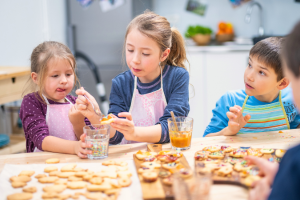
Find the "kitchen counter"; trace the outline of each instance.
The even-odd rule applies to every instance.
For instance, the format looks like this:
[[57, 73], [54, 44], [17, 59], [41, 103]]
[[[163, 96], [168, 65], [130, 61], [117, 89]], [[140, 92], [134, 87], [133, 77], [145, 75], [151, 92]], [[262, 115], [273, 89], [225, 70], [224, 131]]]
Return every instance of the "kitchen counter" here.
[[186, 47], [186, 51], [189, 53], [207, 52], [225, 52], [242, 51], [250, 51], [250, 49], [254, 46], [252, 45], [216, 45], [212, 44], [214, 45], [200, 46], [191, 46], [187, 45]]

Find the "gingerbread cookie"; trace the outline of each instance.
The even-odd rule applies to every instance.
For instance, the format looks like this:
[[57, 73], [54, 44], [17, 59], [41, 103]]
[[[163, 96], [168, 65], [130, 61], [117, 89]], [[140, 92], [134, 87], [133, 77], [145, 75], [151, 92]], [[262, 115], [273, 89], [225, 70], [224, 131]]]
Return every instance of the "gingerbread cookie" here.
[[45, 174], [39, 174], [34, 177], [37, 179], [44, 177], [47, 177], [47, 175]]
[[166, 178], [170, 176], [172, 174], [168, 171], [160, 171], [158, 174], [158, 176], [162, 178]]
[[29, 187], [23, 188], [23, 192], [31, 193], [35, 193], [37, 190], [37, 188], [33, 186]]
[[133, 174], [129, 171], [120, 171], [117, 173], [118, 177], [131, 177], [132, 175]]
[[75, 172], [62, 172], [57, 175], [59, 178], [67, 178], [71, 176], [75, 176]]
[[61, 172], [73, 172], [73, 171], [77, 165], [75, 164], [70, 164], [66, 165], [61, 168]]
[[68, 179], [68, 181], [72, 181], [70, 182], [77, 181], [81, 181], [84, 179], [82, 177], [70, 176]]
[[152, 168], [152, 167], [156, 169], [159, 169], [161, 166], [161, 164], [156, 162], [145, 162], [141, 164], [141, 167], [145, 167]]
[[142, 173], [142, 177], [145, 182], [152, 182], [156, 181], [158, 177], [158, 173], [153, 171], [149, 171], [151, 172], [146, 172]]
[[60, 179], [57, 177], [44, 177], [37, 180], [41, 183], [53, 183], [57, 181], [58, 180]]
[[120, 166], [126, 166], [129, 164], [127, 162], [123, 161], [115, 161], [115, 165]]
[[164, 178], [162, 181], [163, 184], [168, 186], [172, 186], [173, 182], [173, 178], [171, 177], [166, 177], [168, 178]]
[[24, 170], [22, 171], [21, 172], [18, 176], [27, 176], [31, 177], [35, 172], [36, 171]]
[[163, 164], [162, 166], [163, 168], [168, 170], [176, 168], [176, 165], [177, 167], [178, 163], [173, 162], [171, 163]]
[[87, 170], [84, 170], [84, 169], [80, 167], [77, 167], [73, 169], [73, 172], [82, 172]]
[[138, 173], [140, 174], [144, 172], [155, 171], [155, 169], [153, 166], [152, 168], [148, 167], [141, 167], [138, 169]]
[[50, 167], [46, 167], [44, 170], [44, 172], [49, 173], [53, 171], [57, 171], [59, 169], [55, 166], [48, 166]]
[[223, 159], [225, 155], [223, 151], [216, 151], [211, 153], [207, 156], [210, 158], [217, 159]]
[[194, 160], [202, 161], [208, 158], [207, 153], [207, 151], [204, 151], [200, 150], [202, 151], [197, 151], [195, 154], [194, 158], [196, 159]]
[[117, 173], [114, 171], [100, 171], [102, 172], [95, 173], [94, 176], [102, 177], [103, 178], [107, 177], [108, 178], [117, 178]]
[[28, 200], [33, 198], [33, 195], [30, 193], [14, 193], [16, 194], [12, 194], [7, 196], [7, 200]]
[[88, 181], [92, 184], [97, 185], [101, 185], [103, 183], [103, 179], [100, 177], [95, 177], [93, 178], [92, 178]]
[[243, 180], [245, 181], [243, 181], [246, 186], [251, 187], [253, 183], [254, 182], [259, 180], [262, 178], [259, 176], [254, 176], [250, 175], [248, 176]]
[[233, 170], [231, 165], [229, 166], [222, 167], [217, 171], [217, 175], [220, 176], [228, 176], [232, 174]]
[[100, 124], [103, 125], [109, 124], [113, 122], [114, 120], [114, 118], [112, 114], [110, 114], [106, 116], [101, 119]]
[[88, 185], [87, 187], [87, 191], [92, 192], [98, 192], [96, 191], [102, 192], [112, 188], [112, 186], [110, 184], [106, 183], [105, 184], [97, 185]]
[[61, 161], [57, 158], [51, 158], [49, 159], [48, 159], [45, 161], [47, 165], [48, 164], [55, 164], [60, 162]]
[[47, 193], [43, 193], [42, 196], [43, 199], [58, 199], [58, 195], [57, 192], [45, 192]]
[[121, 187], [126, 187], [130, 186], [132, 182], [130, 178], [124, 177], [122, 177], [118, 179], [118, 182]]
[[248, 165], [249, 164], [245, 161], [244, 161], [240, 163], [236, 163], [234, 166], [234, 170], [239, 171], [237, 172], [246, 171], [252, 168], [250, 167], [252, 166]]
[[141, 151], [140, 150], [134, 155], [140, 160], [144, 160], [145, 158], [150, 156], [154, 157], [158, 154], [155, 152]]
[[247, 150], [247, 154], [250, 156], [255, 156], [260, 157], [264, 154], [259, 150], [261, 149], [250, 148], [248, 149]]
[[87, 183], [82, 181], [77, 181], [75, 182], [68, 182], [67, 184], [67, 188], [72, 189], [81, 189], [86, 187]]
[[201, 150], [205, 151], [216, 152], [221, 150], [220, 147], [216, 146], [207, 146], [209, 147], [205, 147]]
[[244, 158], [242, 157], [247, 156], [247, 150], [243, 149], [236, 149], [229, 153], [229, 156], [239, 158]]
[[60, 179], [54, 182], [55, 185], [61, 185], [59, 184], [66, 185], [67, 185], [68, 181], [65, 179]]
[[261, 151], [261, 153], [266, 154], [272, 154], [274, 151], [274, 149], [272, 149], [262, 148]]
[[57, 176], [62, 172], [56, 171], [51, 171], [49, 174], [49, 176]]
[[44, 187], [43, 190], [45, 192], [54, 192], [59, 193], [63, 192], [66, 188], [66, 187], [67, 186], [63, 185], [59, 184], [61, 185], [53, 185]]
[[229, 152], [233, 151], [233, 148], [229, 146], [223, 145], [222, 147], [221, 145], [221, 150], [225, 152], [225, 153], [229, 153]]
[[282, 158], [286, 152], [287, 151], [282, 149], [278, 149], [275, 151], [275, 155], [280, 158]]
[[15, 181], [11, 183], [11, 186], [14, 188], [20, 188], [25, 186], [28, 184], [25, 182]]
[[10, 178], [10, 181], [13, 182], [27, 182], [31, 181], [31, 178], [27, 176], [14, 176]]

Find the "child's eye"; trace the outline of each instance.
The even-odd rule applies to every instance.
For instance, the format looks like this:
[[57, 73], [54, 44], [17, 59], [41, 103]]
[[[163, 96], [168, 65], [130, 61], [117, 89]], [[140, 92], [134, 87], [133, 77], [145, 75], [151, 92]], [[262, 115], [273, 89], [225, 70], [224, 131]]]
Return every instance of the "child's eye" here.
[[129, 52], [133, 52], [133, 50], [128, 49]]
[[262, 71], [259, 72], [260, 74], [265, 76], [265, 73]]
[[143, 53], [144, 56], [149, 56], [151, 54], [147, 54]]
[[248, 62], [248, 67], [251, 68], [252, 68], [251, 64], [249, 63]]
[[73, 74], [67, 74], [67, 76], [71, 76]]
[[52, 77], [56, 78], [57, 77], [59, 76], [57, 75], [52, 75]]

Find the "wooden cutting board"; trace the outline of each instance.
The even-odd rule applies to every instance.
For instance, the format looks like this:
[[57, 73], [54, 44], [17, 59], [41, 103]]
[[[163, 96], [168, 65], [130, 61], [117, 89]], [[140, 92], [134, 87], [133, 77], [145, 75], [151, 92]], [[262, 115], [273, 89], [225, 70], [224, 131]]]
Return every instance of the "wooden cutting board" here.
[[[219, 176], [215, 173], [213, 171], [212, 177], [214, 185], [215, 184], [227, 184], [236, 185], [244, 187], [248, 189], [249, 187], [244, 183], [245, 179], [246, 178], [241, 177], [240, 172], [233, 170], [232, 175], [230, 176], [224, 176], [226, 177]], [[234, 158], [230, 156], [229, 157], [229, 153], [225, 153], [225, 157], [224, 158], [220, 160], [220, 164], [225, 163], [236, 162], [240, 162], [244, 161], [244, 158]], [[275, 155], [276, 149], [273, 150], [275, 151], [271, 154], [264, 154], [260, 157], [273, 162], [280, 162], [281, 160], [281, 158], [280, 158]], [[199, 161], [195, 159], [195, 167], [196, 173], [199, 173], [199, 166], [203, 165], [204, 162], [203, 161]], [[256, 166], [253, 171], [255, 171], [255, 169], [258, 173], [258, 169]], [[195, 152], [195, 157], [197, 153], [198, 152]], [[218, 160], [216, 159], [211, 159], [214, 160]], [[255, 148], [258, 149], [260, 148]]]
[[[139, 179], [140, 179], [143, 196], [143, 199], [147, 200], [150, 199], [173, 199], [173, 195], [172, 186], [168, 186], [162, 183], [162, 178], [159, 177], [155, 182], [147, 183], [149, 182], [144, 182], [142, 177], [141, 174], [138, 174]], [[162, 151], [162, 145], [160, 144], [148, 144], [147, 147], [147, 151], [152, 152], [157, 152]], [[178, 161], [186, 168], [190, 169], [190, 167], [184, 155]], [[138, 170], [143, 162], [144, 161], [138, 160], [134, 153], [133, 157], [136, 168], [138, 172]], [[157, 170], [158, 173], [161, 170], [166, 170], [162, 168]]]

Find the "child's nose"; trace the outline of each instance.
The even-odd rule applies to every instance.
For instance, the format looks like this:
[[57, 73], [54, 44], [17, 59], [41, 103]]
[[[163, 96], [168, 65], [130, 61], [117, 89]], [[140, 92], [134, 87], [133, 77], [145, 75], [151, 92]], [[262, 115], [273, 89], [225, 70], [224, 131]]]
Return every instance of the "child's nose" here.
[[67, 83], [67, 77], [66, 76], [62, 76], [61, 83], [63, 84]]
[[138, 54], [139, 53], [135, 53], [133, 57], [132, 62], [135, 62], [133, 63], [139, 64], [140, 62], [140, 58]]

